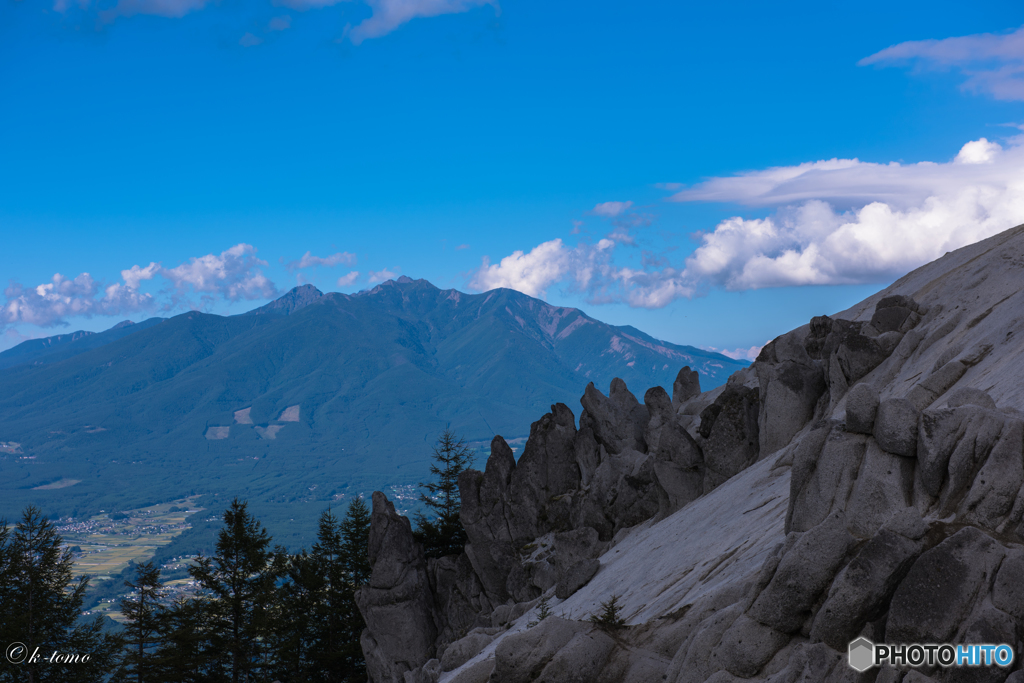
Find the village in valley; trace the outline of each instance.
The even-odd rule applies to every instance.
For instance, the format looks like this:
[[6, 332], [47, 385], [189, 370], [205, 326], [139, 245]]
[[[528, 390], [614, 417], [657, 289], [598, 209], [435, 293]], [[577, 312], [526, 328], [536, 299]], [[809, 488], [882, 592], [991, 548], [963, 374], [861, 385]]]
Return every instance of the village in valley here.
[[[174, 538], [190, 528], [189, 517], [205, 510], [197, 505], [198, 495], [140, 509], [120, 511], [103, 511], [87, 519], [67, 517], [57, 520], [55, 527], [73, 553], [75, 575], [87, 575], [94, 587], [101, 582], [118, 581], [121, 573], [131, 562], [142, 563], [151, 560], [159, 548], [170, 544]], [[170, 602], [181, 595], [194, 593], [194, 582], [186, 572], [195, 556], [172, 557], [160, 566], [165, 585], [164, 598]], [[88, 615], [103, 614], [123, 623], [116, 598], [107, 598], [82, 614]]]

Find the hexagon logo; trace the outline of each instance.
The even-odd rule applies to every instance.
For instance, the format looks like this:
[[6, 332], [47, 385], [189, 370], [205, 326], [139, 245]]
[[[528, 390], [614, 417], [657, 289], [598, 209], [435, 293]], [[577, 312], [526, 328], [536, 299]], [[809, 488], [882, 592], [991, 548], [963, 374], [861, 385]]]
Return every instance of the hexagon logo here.
[[872, 667], [874, 663], [874, 644], [863, 636], [849, 643], [848, 658], [849, 665], [858, 672], [863, 672]]

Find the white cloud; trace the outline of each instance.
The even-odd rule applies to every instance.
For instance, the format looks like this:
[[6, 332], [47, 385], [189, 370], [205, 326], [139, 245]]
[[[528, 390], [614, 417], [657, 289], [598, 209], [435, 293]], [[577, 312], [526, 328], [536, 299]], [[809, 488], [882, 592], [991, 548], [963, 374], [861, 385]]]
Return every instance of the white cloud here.
[[682, 264], [672, 266], [666, 256], [644, 250], [640, 270], [613, 264], [616, 249], [629, 249], [631, 242], [606, 238], [594, 246], [580, 244], [572, 249], [556, 239], [539, 245], [529, 252], [517, 251], [492, 265], [486, 258], [468, 285], [478, 291], [505, 286], [541, 298], [554, 285], [586, 294], [589, 303], [623, 302], [635, 307], [660, 308], [679, 298], [695, 297], [712, 287], [740, 290], [787, 286], [884, 283], [951, 251], [1024, 223], [1024, 136], [1009, 140], [1006, 148], [982, 138], [965, 144], [951, 161], [877, 164], [851, 159], [835, 159], [743, 173], [732, 177], [711, 179], [672, 195], [672, 201], [716, 201], [776, 209], [764, 218], [731, 217], [697, 238], [700, 244]]
[[555, 239], [537, 246], [527, 254], [519, 250], [504, 258], [497, 264], [490, 264], [487, 256], [483, 257], [481, 267], [468, 285], [477, 291], [485, 291], [501, 287], [513, 289], [535, 297], [544, 297], [548, 287], [562, 280], [567, 274], [569, 267], [568, 251], [560, 239]]
[[291, 272], [302, 269], [321, 266], [330, 268], [340, 264], [347, 265], [353, 265], [356, 261], [356, 255], [345, 252], [340, 252], [324, 257], [313, 256], [309, 250], [300, 259], [289, 262], [284, 266]]
[[347, 274], [338, 278], [337, 283], [336, 283], [338, 287], [348, 287], [352, 285], [356, 282], [358, 278], [360, 273], [357, 271], [352, 271]]
[[1001, 146], [984, 138], [980, 138], [979, 140], [966, 143], [954, 159], [955, 162], [966, 164], [985, 164], [992, 163], [996, 157], [1002, 150]]
[[[761, 219], [730, 218], [700, 237], [702, 243], [687, 261], [684, 275], [687, 280], [738, 290], [787, 285], [873, 283], [896, 277], [952, 250], [985, 238], [1024, 222], [1024, 140], [1016, 138], [1007, 149], [983, 139], [967, 143], [953, 161], [945, 163], [876, 164], [850, 160], [831, 160], [713, 179], [672, 196], [675, 201], [725, 201], [756, 206], [783, 205], [774, 215]], [[828, 200], [854, 204], [848, 211], [837, 211]]]
[[986, 33], [935, 40], [908, 41], [887, 48], [860, 60], [859, 65], [888, 65], [913, 64], [919, 67], [938, 69], [958, 69], [967, 77], [963, 85], [966, 90], [986, 93], [999, 100], [1024, 100], [1024, 26], [1010, 33], [998, 34]]
[[0, 309], [0, 330], [12, 325], [27, 324], [43, 327], [66, 325], [71, 317], [120, 316], [156, 309], [158, 303], [154, 295], [140, 291], [142, 282], [152, 280], [159, 276], [170, 283], [172, 303], [162, 306], [167, 311], [187, 302], [188, 295], [195, 292], [208, 301], [214, 295], [231, 301], [269, 298], [277, 294], [277, 288], [258, 269], [267, 264], [254, 256], [257, 249], [243, 242], [219, 254], [196, 257], [170, 270], [153, 261], [145, 267], [135, 265], [121, 271], [122, 282], [105, 285], [84, 272], [71, 280], [58, 273], [48, 282], [29, 288], [12, 281], [4, 292], [5, 301]]
[[754, 361], [759, 354], [763, 346], [754, 346], [747, 348], [739, 348], [732, 350], [722, 349], [718, 349], [714, 347], [701, 347], [705, 350], [716, 352], [736, 360], [741, 360]]
[[368, 274], [368, 281], [371, 285], [377, 283], [396, 278], [399, 275], [400, 269], [396, 267], [393, 271], [386, 268], [379, 271], [370, 271]]
[[260, 44], [263, 42], [262, 38], [257, 37], [250, 32], [246, 32], [239, 40], [239, 45], [246, 47], [252, 47]]
[[596, 205], [592, 210], [592, 214], [611, 218], [621, 214], [632, 206], [633, 202], [629, 201], [622, 202], [620, 201], [608, 201]]
[[546, 297], [547, 289], [556, 283], [565, 282], [572, 290], [587, 292], [593, 297], [603, 300], [608, 295], [606, 291], [615, 279], [610, 259], [616, 243], [611, 239], [602, 239], [595, 246], [583, 243], [569, 249], [559, 238], [538, 245], [528, 253], [518, 250], [505, 257], [498, 264], [491, 264], [488, 256], [483, 257], [481, 266], [473, 275], [467, 286], [476, 291], [484, 291], [501, 287], [513, 289], [535, 297]]
[[200, 257], [193, 257], [188, 262], [171, 269], [161, 269], [161, 275], [171, 281], [174, 288], [181, 294], [190, 291], [207, 294], [216, 294], [230, 301], [264, 299], [275, 296], [278, 292], [272, 282], [263, 275], [259, 268], [268, 264], [255, 256], [256, 248], [241, 242], [218, 255], [210, 254]]
[[121, 275], [126, 286], [131, 289], [138, 289], [141, 281], [153, 279], [160, 271], [160, 265], [152, 261], [147, 267], [141, 268], [137, 265], [133, 265], [130, 269], [122, 270]]
[[[383, 36], [415, 18], [427, 17], [466, 12], [474, 8], [490, 5], [494, 7], [496, 12], [500, 10], [497, 0], [364, 0], [372, 9], [373, 15], [350, 30], [348, 36], [352, 43], [357, 45], [365, 40]], [[319, 0], [297, 0], [301, 2], [316, 2]]]
[[126, 279], [125, 284], [115, 284], [105, 288], [103, 297], [97, 298], [102, 286], [86, 272], [70, 280], [58, 273], [52, 277], [51, 281], [29, 289], [13, 282], [4, 291], [6, 300], [0, 311], [0, 329], [17, 324], [29, 324], [41, 327], [65, 326], [67, 317], [92, 317], [98, 315], [123, 315], [153, 308], [156, 303], [151, 295], [140, 293], [137, 288], [137, 279]]

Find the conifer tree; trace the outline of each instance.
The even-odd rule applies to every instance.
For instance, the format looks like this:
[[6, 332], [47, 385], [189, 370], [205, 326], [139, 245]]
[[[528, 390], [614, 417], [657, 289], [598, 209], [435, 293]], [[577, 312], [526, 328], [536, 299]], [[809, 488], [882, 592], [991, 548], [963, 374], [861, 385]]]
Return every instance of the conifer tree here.
[[[0, 669], [0, 681], [28, 681], [32, 683], [87, 681], [99, 680], [114, 669], [121, 645], [117, 637], [102, 633], [102, 616], [86, 624], [78, 621], [88, 580], [85, 576], [74, 581], [72, 555], [50, 521], [34, 506], [28, 506], [12, 535], [4, 523], [0, 539], [0, 573], [3, 577], [2, 602], [0, 609], [0, 632], [8, 639], [5, 643], [20, 642], [26, 646], [26, 661]], [[89, 659], [73, 667], [53, 665], [42, 658], [51, 656], [54, 652], [64, 655], [88, 655]], [[39, 660], [31, 661], [38, 648]]]
[[219, 532], [215, 555], [211, 557], [201, 555], [188, 572], [214, 600], [214, 648], [220, 647], [229, 657], [228, 667], [232, 683], [249, 680], [260, 670], [267, 668], [267, 653], [263, 651], [276, 596], [275, 583], [283, 572], [287, 555], [279, 549], [269, 550], [271, 539], [264, 527], [248, 512], [247, 503], [236, 498], [224, 514], [224, 528]]
[[162, 608], [160, 603], [163, 585], [160, 579], [160, 569], [151, 562], [135, 565], [135, 580], [127, 580], [123, 583], [133, 592], [120, 600], [120, 610], [126, 621], [124, 641], [127, 647], [123, 661], [124, 673], [138, 683], [158, 680], [154, 660], [153, 649], [157, 644]]
[[319, 519], [317, 539], [309, 552], [304, 551], [291, 557], [288, 572], [288, 581], [281, 587], [282, 617], [278, 643], [282, 656], [280, 676], [283, 680], [323, 681], [327, 683], [354, 683], [366, 680], [365, 664], [358, 640], [365, 626], [354, 600], [355, 590], [369, 578], [368, 554], [369, 510], [360, 497], [350, 503], [343, 521], [329, 509]]
[[433, 449], [433, 461], [429, 471], [437, 478], [434, 482], [419, 483], [427, 492], [420, 495], [420, 500], [432, 514], [433, 519], [422, 513], [416, 513], [417, 530], [415, 535], [428, 557], [438, 557], [457, 554], [463, 550], [466, 542], [466, 534], [459, 517], [461, 506], [458, 484], [459, 475], [472, 463], [472, 452], [465, 444], [462, 438], [456, 436], [451, 428], [447, 427], [442, 433]]
[[311, 681], [320, 679], [314, 662], [318, 632], [325, 627], [323, 619], [330, 620], [334, 615], [326, 614], [322, 607], [326, 579], [322, 574], [322, 567], [307, 551], [303, 551], [290, 557], [286, 573], [286, 580], [278, 588], [278, 609], [273, 616], [273, 632], [270, 637], [270, 642], [276, 658], [275, 673], [278, 679], [285, 681]]
[[337, 658], [337, 675], [331, 682], [357, 683], [366, 680], [365, 662], [360, 644], [360, 637], [365, 627], [365, 623], [355, 601], [355, 591], [368, 582], [370, 574], [369, 551], [370, 510], [360, 496], [350, 502], [340, 529], [340, 553], [342, 578], [333, 601], [342, 617], [340, 621], [341, 631], [334, 636], [335, 642], [340, 642]]
[[158, 639], [160, 644], [154, 658], [155, 665], [159, 672], [159, 680], [169, 683], [205, 683], [225, 681], [225, 657], [214, 647], [216, 616], [215, 602], [207, 597], [179, 597], [160, 613]]

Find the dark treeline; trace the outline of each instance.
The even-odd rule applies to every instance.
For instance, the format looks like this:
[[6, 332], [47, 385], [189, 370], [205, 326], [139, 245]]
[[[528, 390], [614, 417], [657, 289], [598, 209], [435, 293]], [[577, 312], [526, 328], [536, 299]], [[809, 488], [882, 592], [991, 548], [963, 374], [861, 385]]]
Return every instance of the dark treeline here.
[[329, 510], [320, 516], [317, 541], [311, 548], [292, 555], [280, 547], [271, 548], [271, 538], [242, 501], [236, 499], [225, 512], [214, 554], [199, 557], [189, 571], [197, 589], [188, 596], [168, 601], [158, 568], [151, 562], [134, 565], [134, 577], [125, 584], [132, 592], [119, 602], [126, 624], [121, 634], [103, 633], [102, 617], [83, 623], [79, 618], [88, 578], [72, 579], [73, 562], [70, 550], [62, 549], [62, 539], [37, 508], [30, 506], [13, 530], [0, 523], [0, 635], [4, 644], [23, 643], [25, 652], [15, 651], [16, 663], [4, 661], [0, 681], [134, 681], [150, 683], [251, 683], [262, 681], [320, 681], [332, 683], [365, 682], [365, 666], [358, 639], [365, 625], [355, 603], [354, 593], [369, 577], [367, 550], [370, 520], [368, 507], [360, 497], [351, 502], [342, 520]]
[[[88, 578], [73, 578], [72, 552], [38, 508], [30, 505], [13, 529], [0, 521], [0, 643], [24, 646], [8, 653], [16, 662], [0, 661], [0, 683], [28, 682], [247, 683], [293, 682], [362, 683], [368, 680], [359, 640], [365, 624], [355, 602], [355, 591], [369, 580], [368, 545], [371, 513], [362, 498], [355, 498], [340, 519], [329, 509], [319, 517], [317, 540], [310, 549], [291, 554], [276, 545], [244, 501], [235, 499], [225, 512], [213, 554], [199, 556], [188, 571], [195, 584], [187, 596], [170, 599], [158, 566], [151, 562], [134, 565], [126, 586], [131, 592], [119, 601], [126, 627], [119, 633], [104, 632], [102, 616], [87, 622], [80, 617]], [[416, 535], [430, 556], [461, 553], [466, 537], [459, 518], [458, 475], [471, 463], [471, 452], [447, 428], [434, 448], [433, 483], [420, 484], [428, 492], [420, 497], [432, 516], [418, 514]]]

